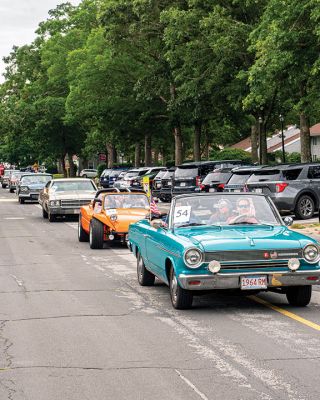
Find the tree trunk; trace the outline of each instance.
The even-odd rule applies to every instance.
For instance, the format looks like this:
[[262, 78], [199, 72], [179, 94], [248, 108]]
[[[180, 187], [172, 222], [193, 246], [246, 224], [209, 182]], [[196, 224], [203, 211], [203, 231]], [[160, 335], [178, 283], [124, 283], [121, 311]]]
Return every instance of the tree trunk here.
[[70, 177], [74, 177], [76, 176], [75, 171], [75, 166], [73, 162], [73, 157], [69, 155], [68, 156], [69, 163], [70, 169]]
[[201, 133], [202, 125], [201, 121], [196, 121], [194, 124], [194, 134], [193, 151], [194, 161], [200, 161], [201, 159], [201, 151], [200, 147], [201, 139]]
[[63, 155], [60, 160], [62, 168], [62, 172], [65, 178], [66, 176], [67, 178], [67, 174], [65, 162], [65, 156], [67, 155]]
[[136, 142], [135, 147], [135, 163], [134, 161], [135, 167], [140, 167], [141, 153], [141, 146], [139, 142]]
[[257, 123], [251, 126], [251, 151], [252, 159], [253, 163], [257, 163], [259, 161], [258, 156], [258, 128]]
[[154, 149], [153, 159], [153, 163], [154, 165], [158, 165], [159, 161], [159, 157], [160, 153], [158, 149]]
[[107, 164], [108, 168], [113, 168], [114, 164], [114, 148], [113, 144], [109, 143], [106, 144], [107, 153], [107, 157], [108, 161]]
[[310, 135], [310, 128], [308, 120], [304, 112], [300, 112], [300, 134], [301, 156], [301, 162], [311, 162], [311, 156]]
[[262, 160], [262, 164], [266, 164], [268, 163], [267, 150], [267, 137], [266, 133], [267, 127], [265, 122], [261, 127], [261, 144]]
[[180, 165], [182, 162], [182, 135], [180, 126], [178, 126], [174, 128], [175, 149], [175, 165]]
[[144, 150], [145, 154], [145, 158], [144, 162], [145, 166], [151, 166], [152, 160], [151, 138], [151, 134], [150, 133], [146, 133], [145, 135]]

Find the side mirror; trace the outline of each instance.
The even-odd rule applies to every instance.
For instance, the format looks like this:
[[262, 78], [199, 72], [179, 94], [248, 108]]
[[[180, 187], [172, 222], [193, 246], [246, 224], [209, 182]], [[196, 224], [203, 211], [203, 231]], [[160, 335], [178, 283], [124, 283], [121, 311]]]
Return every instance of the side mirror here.
[[160, 219], [155, 219], [151, 221], [150, 224], [153, 228], [158, 229], [163, 227], [163, 221]]
[[293, 223], [293, 218], [288, 216], [287, 216], [283, 218], [283, 221], [286, 226], [291, 226]]

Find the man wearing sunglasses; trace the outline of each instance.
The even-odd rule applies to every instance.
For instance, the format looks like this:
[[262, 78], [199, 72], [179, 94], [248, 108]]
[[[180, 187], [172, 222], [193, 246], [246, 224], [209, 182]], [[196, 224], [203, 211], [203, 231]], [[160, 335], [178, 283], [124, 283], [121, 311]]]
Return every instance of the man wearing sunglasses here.
[[255, 216], [255, 212], [254, 207], [250, 199], [246, 198], [241, 198], [237, 200], [237, 207], [236, 211], [237, 215], [228, 219], [228, 224], [257, 224], [258, 222], [257, 218]]

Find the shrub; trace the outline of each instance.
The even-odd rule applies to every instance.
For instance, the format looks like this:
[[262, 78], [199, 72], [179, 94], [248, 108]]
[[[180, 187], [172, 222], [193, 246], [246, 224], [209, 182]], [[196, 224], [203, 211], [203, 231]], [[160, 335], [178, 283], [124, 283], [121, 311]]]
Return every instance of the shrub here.
[[99, 166], [98, 164], [97, 171], [98, 177], [100, 177], [103, 171], [103, 170], [107, 168], [107, 165], [105, 164], [100, 164]]
[[250, 163], [252, 162], [252, 159], [251, 154], [241, 149], [231, 148], [225, 148], [225, 149], [218, 151], [211, 151], [210, 155], [210, 159], [213, 160], [233, 160], [233, 159], [237, 160], [241, 160]]

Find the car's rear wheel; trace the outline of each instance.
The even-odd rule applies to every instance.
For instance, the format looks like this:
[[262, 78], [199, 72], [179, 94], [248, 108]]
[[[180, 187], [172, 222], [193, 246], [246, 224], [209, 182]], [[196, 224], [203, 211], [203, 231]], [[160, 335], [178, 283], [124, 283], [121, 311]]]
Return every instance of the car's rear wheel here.
[[24, 204], [25, 203], [25, 199], [20, 197], [19, 198], [19, 202], [20, 204]]
[[49, 212], [48, 214], [48, 218], [49, 222], [56, 222], [56, 215]]
[[93, 249], [101, 249], [103, 248], [104, 240], [104, 225], [99, 221], [95, 219], [92, 219], [90, 224], [89, 239], [90, 248]]
[[14, 193], [14, 189], [12, 188], [10, 188], [9, 191], [10, 193]]
[[288, 287], [286, 294], [287, 299], [290, 305], [299, 307], [303, 307], [308, 305], [311, 299], [312, 291], [312, 286], [310, 285], [306, 285], [304, 286]]
[[315, 204], [313, 199], [308, 195], [302, 195], [298, 200], [295, 209], [295, 214], [297, 218], [302, 219], [308, 219], [313, 217], [315, 210]]
[[87, 178], [87, 175], [85, 174], [81, 176], [84, 178]]
[[2, 184], [2, 188], [6, 188], [7, 186], [8, 185]]
[[191, 291], [182, 288], [179, 283], [173, 267], [172, 266], [170, 273], [170, 295], [172, 304], [175, 309], [188, 309], [192, 307], [193, 297], [193, 295]]
[[137, 258], [137, 273], [138, 281], [141, 286], [153, 286], [155, 281], [155, 275], [146, 269], [145, 264], [142, 257], [140, 253], [138, 251]]
[[48, 213], [43, 207], [42, 209], [42, 215], [44, 219], [48, 219]]
[[82, 219], [81, 214], [79, 214], [78, 229], [78, 238], [79, 242], [88, 242], [89, 240], [89, 236], [87, 232], [83, 229], [82, 223]]

